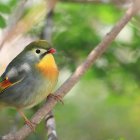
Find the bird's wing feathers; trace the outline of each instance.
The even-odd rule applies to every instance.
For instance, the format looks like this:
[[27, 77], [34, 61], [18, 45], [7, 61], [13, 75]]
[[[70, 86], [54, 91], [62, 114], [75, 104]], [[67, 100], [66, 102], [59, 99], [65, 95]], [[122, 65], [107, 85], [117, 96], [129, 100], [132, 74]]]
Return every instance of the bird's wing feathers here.
[[1, 76], [0, 81], [0, 93], [7, 88], [13, 84], [8, 80], [8, 78], [3, 79]]
[[0, 94], [1, 94], [3, 90], [7, 89], [7, 88], [12, 86], [19, 82], [23, 79], [22, 77], [17, 75], [16, 73], [15, 75], [11, 74], [13, 75], [7, 74], [9, 76], [4, 76], [3, 74], [0, 78], [1, 79], [0, 82]]
[[18, 71], [17, 69], [13, 68], [12, 67], [9, 71], [5, 71], [0, 78], [0, 95], [4, 89], [5, 90], [10, 87], [20, 82], [25, 76], [25, 71]]

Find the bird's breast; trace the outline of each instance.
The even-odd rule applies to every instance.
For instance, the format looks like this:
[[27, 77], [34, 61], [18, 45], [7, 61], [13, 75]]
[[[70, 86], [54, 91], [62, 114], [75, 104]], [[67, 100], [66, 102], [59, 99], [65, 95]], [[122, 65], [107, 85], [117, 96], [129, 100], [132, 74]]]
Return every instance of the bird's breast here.
[[52, 54], [48, 54], [44, 57], [43, 58], [37, 65], [38, 70], [42, 73], [41, 74], [49, 80], [53, 82], [53, 81], [57, 80], [59, 72], [53, 56]]

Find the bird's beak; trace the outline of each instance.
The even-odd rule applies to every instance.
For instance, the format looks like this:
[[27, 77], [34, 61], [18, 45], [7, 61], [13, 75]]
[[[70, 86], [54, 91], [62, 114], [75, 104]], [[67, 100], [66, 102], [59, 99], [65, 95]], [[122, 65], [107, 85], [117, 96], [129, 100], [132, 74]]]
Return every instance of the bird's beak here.
[[53, 54], [57, 51], [53, 48], [48, 49], [45, 53], [44, 52], [41, 56], [42, 59], [45, 55], [46, 55], [50, 53]]
[[51, 48], [46, 51], [49, 53], [54, 54], [56, 51], [54, 48]]

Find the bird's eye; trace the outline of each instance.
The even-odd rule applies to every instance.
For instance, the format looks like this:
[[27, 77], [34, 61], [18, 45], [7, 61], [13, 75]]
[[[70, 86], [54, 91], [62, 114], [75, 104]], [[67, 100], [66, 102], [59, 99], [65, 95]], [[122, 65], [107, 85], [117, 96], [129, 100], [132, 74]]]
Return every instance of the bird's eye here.
[[38, 54], [41, 52], [38, 48], [36, 51], [37, 55]]

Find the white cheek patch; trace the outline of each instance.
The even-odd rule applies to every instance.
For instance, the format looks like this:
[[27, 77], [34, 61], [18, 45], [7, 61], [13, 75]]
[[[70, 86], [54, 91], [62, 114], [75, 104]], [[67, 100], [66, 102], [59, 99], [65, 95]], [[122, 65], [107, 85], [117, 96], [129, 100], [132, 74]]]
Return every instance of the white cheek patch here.
[[13, 76], [11, 75], [18, 76], [18, 72], [16, 68], [12, 68], [7, 74], [8, 78], [9, 77]]
[[19, 71], [26, 71], [27, 72], [31, 71], [31, 68], [29, 64], [27, 63], [25, 63], [21, 65]]

